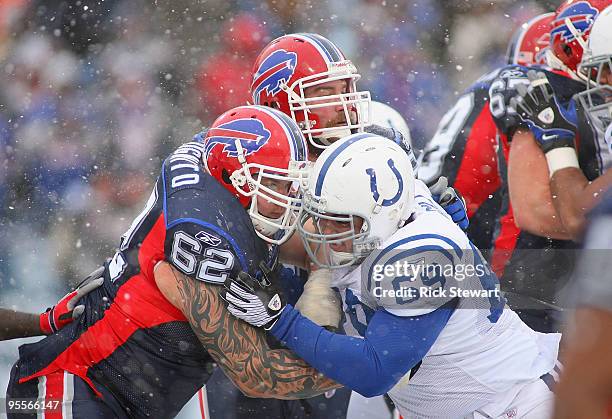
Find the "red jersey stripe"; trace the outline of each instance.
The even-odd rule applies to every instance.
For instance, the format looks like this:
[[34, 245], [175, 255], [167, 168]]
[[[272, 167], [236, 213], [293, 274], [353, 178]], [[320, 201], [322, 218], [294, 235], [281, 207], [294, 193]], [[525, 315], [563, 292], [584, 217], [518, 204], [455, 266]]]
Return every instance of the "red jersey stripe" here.
[[457, 173], [453, 186], [460, 191], [466, 202], [468, 217], [472, 217], [486, 200], [500, 187], [501, 183], [498, 171], [498, 164], [496, 150], [496, 126], [489, 111], [488, 106], [484, 106], [471, 127], [465, 144], [465, 148], [460, 166]]

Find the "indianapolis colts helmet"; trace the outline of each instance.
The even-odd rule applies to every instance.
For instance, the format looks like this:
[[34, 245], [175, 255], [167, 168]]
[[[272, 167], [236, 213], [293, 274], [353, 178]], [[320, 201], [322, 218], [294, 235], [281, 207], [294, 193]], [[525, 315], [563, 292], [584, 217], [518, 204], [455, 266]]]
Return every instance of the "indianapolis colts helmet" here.
[[[358, 133], [338, 140], [325, 150], [317, 160], [310, 174], [307, 188], [303, 196], [303, 209], [298, 225], [298, 229], [311, 260], [319, 266], [327, 268], [341, 268], [357, 263], [378, 247], [401, 227], [414, 211], [415, 181], [410, 160], [400, 145], [389, 139], [368, 133]], [[328, 224], [341, 225], [344, 231], [330, 232], [325, 229]], [[333, 250], [339, 246], [346, 247], [347, 240], [351, 245], [351, 251]]]

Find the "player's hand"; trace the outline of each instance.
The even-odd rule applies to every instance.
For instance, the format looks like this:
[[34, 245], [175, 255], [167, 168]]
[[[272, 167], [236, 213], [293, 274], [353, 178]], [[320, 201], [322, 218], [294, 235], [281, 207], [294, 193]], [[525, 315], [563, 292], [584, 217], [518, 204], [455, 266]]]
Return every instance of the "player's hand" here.
[[574, 142], [577, 120], [575, 102], [571, 101], [567, 109], [558, 103], [551, 85], [544, 73], [528, 70], [529, 85], [517, 85], [518, 94], [510, 100], [510, 106], [515, 109], [518, 115], [526, 126], [530, 129], [542, 151], [546, 153], [554, 149], [564, 147], [574, 147]]
[[453, 221], [463, 230], [467, 229], [469, 225], [469, 219], [467, 214], [467, 210], [465, 202], [462, 196], [453, 188], [448, 186], [448, 179], [442, 175], [436, 183], [429, 188], [433, 198], [451, 217]]
[[271, 329], [284, 308], [287, 304], [285, 297], [274, 279], [269, 277], [270, 271], [264, 273], [256, 278], [245, 272], [241, 271], [236, 278], [228, 278], [224, 283], [224, 289], [219, 292], [220, 297], [227, 305], [228, 311], [233, 315], [256, 327], [263, 327], [267, 330]]
[[101, 286], [104, 281], [103, 274], [105, 268], [101, 267], [86, 277], [79, 287], [62, 298], [58, 303], [41, 314], [39, 322], [41, 331], [48, 335], [56, 332], [73, 321], [81, 315], [85, 309], [85, 305], [77, 305], [79, 300], [93, 290]]
[[412, 147], [411, 138], [406, 138], [400, 131], [393, 128], [389, 128], [378, 125], [373, 124], [364, 128], [365, 132], [381, 136], [389, 139], [393, 141], [401, 147], [405, 151], [409, 158], [412, 166], [413, 170], [416, 171], [418, 165], [417, 161], [416, 156]]
[[304, 286], [303, 292], [295, 305], [295, 307], [301, 314], [320, 326], [326, 327], [332, 330], [338, 329], [341, 320], [342, 312], [342, 306], [341, 299], [336, 291], [331, 288], [331, 278], [332, 274], [329, 269], [312, 270]]

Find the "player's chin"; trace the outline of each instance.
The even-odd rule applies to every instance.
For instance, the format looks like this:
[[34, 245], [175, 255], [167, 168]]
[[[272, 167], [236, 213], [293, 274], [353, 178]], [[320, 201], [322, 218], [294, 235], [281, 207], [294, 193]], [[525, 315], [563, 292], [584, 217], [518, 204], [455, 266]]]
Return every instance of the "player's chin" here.
[[332, 250], [336, 252], [344, 252], [346, 253], [351, 251], [351, 246], [344, 244], [330, 244], [329, 247]]

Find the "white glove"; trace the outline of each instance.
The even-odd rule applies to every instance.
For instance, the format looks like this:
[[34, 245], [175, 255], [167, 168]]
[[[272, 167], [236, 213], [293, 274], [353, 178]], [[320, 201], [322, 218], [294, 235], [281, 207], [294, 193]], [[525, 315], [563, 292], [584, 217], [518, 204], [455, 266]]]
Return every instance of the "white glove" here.
[[299, 310], [301, 314], [305, 316], [315, 323], [321, 326], [326, 327], [338, 328], [341, 320], [341, 300], [338, 294], [331, 287], [331, 271], [327, 269], [321, 269], [312, 271], [304, 287], [304, 291], [294, 307]]

